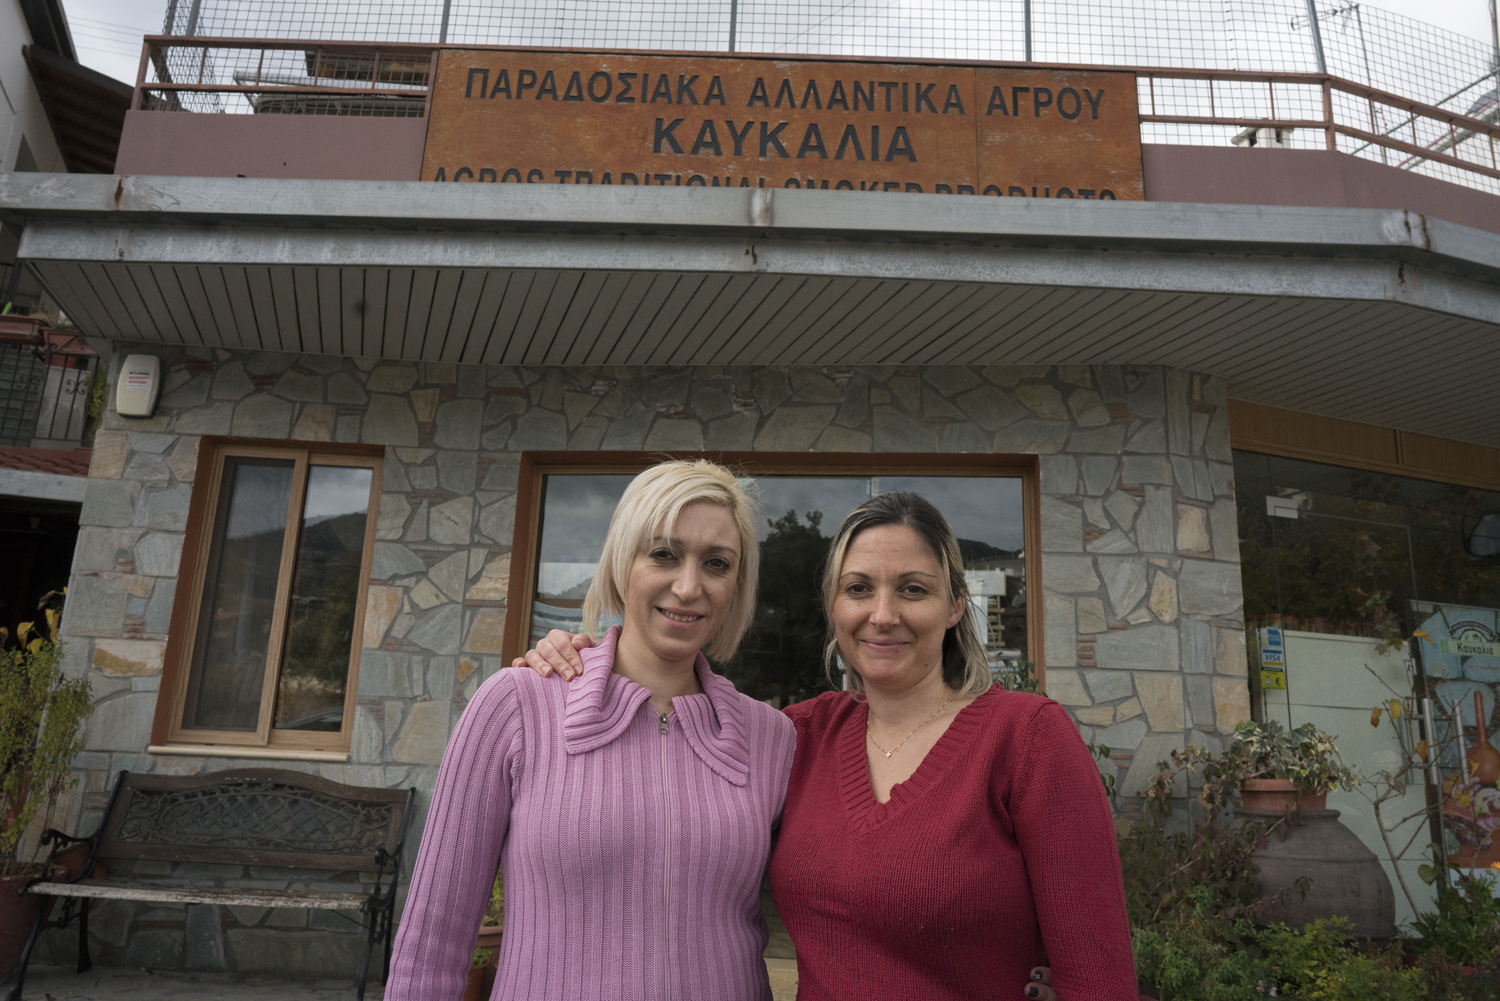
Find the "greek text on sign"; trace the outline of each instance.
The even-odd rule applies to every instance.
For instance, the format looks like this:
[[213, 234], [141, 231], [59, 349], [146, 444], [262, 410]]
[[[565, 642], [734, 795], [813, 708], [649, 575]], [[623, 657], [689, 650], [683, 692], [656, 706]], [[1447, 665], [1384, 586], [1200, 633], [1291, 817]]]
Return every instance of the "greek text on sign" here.
[[1136, 200], [1144, 198], [1135, 75], [1117, 72], [734, 57], [447, 49], [440, 54], [421, 178], [448, 181], [728, 187], [789, 187], [834, 190]]
[[1455, 654], [1463, 656], [1482, 656], [1487, 657], [1500, 656], [1500, 643], [1494, 643], [1479, 639], [1457, 639], [1441, 638], [1439, 642], [1441, 652], [1445, 654]]

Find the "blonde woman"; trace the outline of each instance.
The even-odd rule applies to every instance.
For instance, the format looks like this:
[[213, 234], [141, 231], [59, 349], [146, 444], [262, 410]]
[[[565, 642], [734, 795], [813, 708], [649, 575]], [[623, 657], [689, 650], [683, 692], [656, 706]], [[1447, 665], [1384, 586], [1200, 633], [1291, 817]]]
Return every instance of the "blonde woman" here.
[[[872, 499], [846, 517], [833, 541], [822, 588], [830, 635], [825, 654], [831, 682], [841, 661], [848, 687], [786, 708], [797, 729], [796, 757], [770, 874], [774, 899], [797, 950], [800, 1001], [889, 998], [960, 1001], [1006, 995], [1069, 1001], [1135, 1001], [1137, 995], [1117, 848], [1110, 813], [1094, 763], [1065, 710], [1050, 699], [992, 688], [988, 664], [968, 607], [957, 539], [939, 512], [919, 496], [891, 492]], [[591, 668], [573, 652], [586, 641], [558, 632], [527, 657], [532, 666], [588, 681]]]
[[445, 753], [396, 944], [387, 998], [395, 1001], [451, 1001], [462, 994], [474, 938], [498, 863], [504, 867], [506, 926], [493, 998], [537, 1001], [583, 998], [769, 999], [769, 984], [762, 958], [768, 935], [759, 910], [759, 891], [784, 800], [793, 751], [793, 725], [784, 715], [744, 695], [711, 670], [701, 651], [730, 658], [752, 618], [758, 566], [755, 507], [724, 468], [702, 460], [659, 464], [631, 481], [612, 519], [598, 570], [585, 601], [585, 623], [595, 631], [602, 618], [622, 621], [581, 657], [588, 672], [572, 686], [553, 684], [528, 671], [503, 670], [483, 685], [464, 713]]

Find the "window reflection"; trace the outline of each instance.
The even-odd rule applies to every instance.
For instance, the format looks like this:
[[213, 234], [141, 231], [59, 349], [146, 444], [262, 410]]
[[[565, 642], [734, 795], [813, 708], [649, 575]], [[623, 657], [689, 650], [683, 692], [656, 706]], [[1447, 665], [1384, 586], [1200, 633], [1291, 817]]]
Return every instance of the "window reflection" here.
[[278, 729], [337, 732], [341, 728], [372, 477], [371, 468], [313, 465], [309, 471], [290, 605], [285, 657], [279, 681], [273, 725]]
[[229, 457], [225, 462], [221, 498], [209, 560], [195, 661], [183, 718], [183, 726], [253, 731], [257, 726], [274, 615], [278, 577], [295, 464], [289, 460]]
[[[1000, 476], [771, 476], [759, 477], [752, 486], [761, 503], [761, 583], [756, 616], [734, 660], [717, 666], [744, 693], [782, 705], [806, 699], [828, 688], [821, 663], [825, 629], [819, 589], [821, 568], [831, 537], [846, 514], [873, 495], [898, 490], [920, 494], [941, 509], [959, 537], [974, 611], [995, 670], [1027, 657], [1021, 478]], [[551, 474], [545, 477], [534, 594], [529, 632], [533, 643], [553, 628], [581, 631], [583, 600], [592, 582], [611, 515], [632, 475]]]

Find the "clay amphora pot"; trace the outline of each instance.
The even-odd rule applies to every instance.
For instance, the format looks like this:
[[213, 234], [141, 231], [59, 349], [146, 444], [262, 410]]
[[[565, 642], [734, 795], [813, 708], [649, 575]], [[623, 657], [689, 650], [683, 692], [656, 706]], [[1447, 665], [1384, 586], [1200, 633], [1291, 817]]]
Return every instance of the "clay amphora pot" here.
[[[1242, 818], [1259, 820], [1266, 827], [1283, 820], [1252, 856], [1259, 870], [1262, 904], [1255, 909], [1256, 922], [1263, 924], [1285, 923], [1297, 928], [1317, 919], [1342, 916], [1350, 919], [1355, 937], [1385, 939], [1396, 935], [1394, 890], [1377, 856], [1338, 820], [1339, 811], [1306, 806], [1288, 819], [1285, 806], [1271, 809], [1242, 808], [1237, 812]], [[1301, 898], [1294, 886], [1301, 876], [1313, 881], [1306, 898]]]
[[1477, 737], [1476, 742], [1466, 752], [1470, 773], [1483, 785], [1495, 786], [1500, 779], [1500, 752], [1490, 742], [1487, 736], [1487, 728], [1483, 710], [1483, 700], [1479, 691], [1474, 691]]

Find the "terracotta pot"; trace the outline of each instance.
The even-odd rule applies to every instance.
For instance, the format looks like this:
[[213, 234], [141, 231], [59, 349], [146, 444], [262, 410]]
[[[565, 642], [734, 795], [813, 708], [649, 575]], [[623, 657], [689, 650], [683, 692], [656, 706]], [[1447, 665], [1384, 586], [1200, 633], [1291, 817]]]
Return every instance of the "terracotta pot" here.
[[[1238, 812], [1243, 818], [1261, 820], [1267, 827], [1279, 820], [1286, 821], [1258, 847], [1252, 857], [1259, 870], [1262, 903], [1255, 909], [1256, 921], [1263, 924], [1285, 923], [1297, 928], [1317, 919], [1342, 916], [1350, 919], [1355, 937], [1385, 939], [1396, 935], [1394, 890], [1377, 856], [1338, 820], [1339, 811], [1305, 806], [1288, 822], [1285, 805], [1272, 809], [1243, 808]], [[1296, 881], [1305, 876], [1313, 882], [1305, 899], [1295, 889]]]
[[1326, 810], [1326, 795], [1299, 795], [1292, 780], [1282, 779], [1244, 779], [1240, 785], [1241, 803], [1245, 809], [1285, 812], [1295, 805], [1304, 810]]
[[20, 890], [34, 877], [27, 875], [0, 880], [0, 982], [7, 980], [15, 973], [22, 953], [41, 909], [44, 897], [30, 895], [20, 896]]
[[485, 926], [481, 925], [478, 931], [475, 947], [489, 950], [490, 956], [484, 965], [471, 968], [462, 1001], [487, 1001], [492, 992], [498, 964], [499, 949], [503, 936], [503, 926]]

